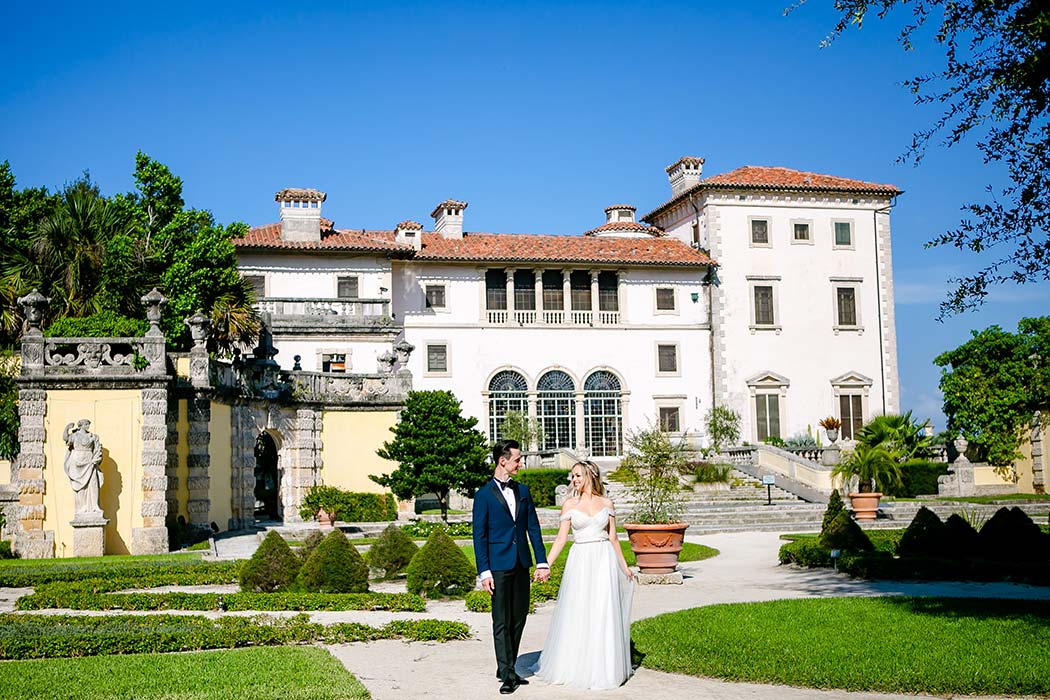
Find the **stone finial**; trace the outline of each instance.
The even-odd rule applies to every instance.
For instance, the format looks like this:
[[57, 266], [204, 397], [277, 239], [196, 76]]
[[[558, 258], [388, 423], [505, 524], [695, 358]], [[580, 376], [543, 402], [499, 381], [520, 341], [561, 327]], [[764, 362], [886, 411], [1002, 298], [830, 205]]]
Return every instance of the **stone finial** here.
[[293, 371], [302, 371], [301, 361], [302, 357], [298, 354], [293, 356], [294, 365], [293, 363]]
[[195, 350], [200, 350], [205, 349], [208, 335], [211, 325], [210, 319], [200, 311], [197, 312], [183, 321], [189, 327], [193, 344]]
[[389, 374], [393, 373], [393, 367], [398, 357], [393, 353], [388, 351], [377, 357], [377, 363], [380, 373], [385, 374]]
[[407, 365], [411, 354], [414, 350], [415, 346], [405, 340], [401, 340], [394, 344], [393, 349], [396, 355], [397, 361], [403, 366]]
[[150, 292], [141, 298], [141, 302], [146, 306], [146, 314], [150, 327], [146, 334], [148, 336], [163, 336], [162, 332], [159, 328], [159, 324], [161, 320], [163, 306], [167, 304], [168, 300], [155, 286]]
[[17, 302], [22, 308], [24, 316], [28, 325], [27, 334], [32, 334], [39, 335], [41, 332], [41, 326], [45, 310], [50, 303], [50, 299], [41, 294], [37, 289], [33, 289], [31, 293], [18, 298]]
[[969, 461], [965, 454], [968, 447], [968, 440], [961, 434], [954, 440], [954, 445], [958, 455], [955, 462], [967, 463]]
[[435, 232], [448, 239], [462, 239], [463, 233], [463, 213], [469, 204], [463, 201], [449, 199], [437, 205], [431, 213], [431, 217], [435, 220]]

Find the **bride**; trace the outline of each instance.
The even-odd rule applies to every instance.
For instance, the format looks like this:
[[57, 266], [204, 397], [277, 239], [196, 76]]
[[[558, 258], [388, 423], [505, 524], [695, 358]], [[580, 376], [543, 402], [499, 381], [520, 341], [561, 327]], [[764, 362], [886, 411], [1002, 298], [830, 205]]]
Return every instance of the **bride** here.
[[598, 466], [588, 460], [573, 465], [571, 478], [574, 495], [563, 504], [559, 531], [550, 551], [548, 561], [553, 565], [566, 545], [571, 527], [575, 542], [569, 551], [554, 613], [546, 641], [537, 666], [533, 669], [538, 677], [546, 682], [587, 689], [605, 689], [619, 687], [632, 674], [629, 627], [634, 575], [628, 567], [616, 535], [615, 514], [612, 501], [605, 497]]

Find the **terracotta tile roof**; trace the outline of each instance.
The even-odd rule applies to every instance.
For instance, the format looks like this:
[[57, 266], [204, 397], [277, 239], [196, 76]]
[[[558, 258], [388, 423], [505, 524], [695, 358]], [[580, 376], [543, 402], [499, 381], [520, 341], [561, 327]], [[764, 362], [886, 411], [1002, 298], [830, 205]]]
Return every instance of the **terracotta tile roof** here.
[[315, 189], [305, 188], [286, 188], [279, 191], [275, 194], [275, 201], [293, 201], [324, 202], [327, 196], [325, 193]]
[[835, 192], [889, 196], [899, 195], [903, 191], [890, 184], [882, 184], [779, 167], [755, 166], [745, 166], [726, 173], [706, 178], [657, 207], [642, 217], [642, 221], [648, 221], [692, 194], [706, 190], [742, 189], [772, 191], [817, 192]]
[[605, 232], [609, 232], [622, 231], [636, 233], [641, 233], [652, 236], [661, 237], [666, 234], [663, 230], [654, 226], [647, 226], [643, 224], [631, 221], [612, 221], [590, 230], [584, 233], [585, 236], [593, 236]]
[[295, 251], [342, 252], [385, 252], [394, 257], [408, 257], [419, 261], [533, 263], [576, 263], [647, 266], [700, 267], [715, 264], [711, 258], [676, 239], [647, 237], [643, 238], [619, 238], [588, 236], [564, 236], [529, 234], [464, 233], [462, 239], [447, 239], [436, 233], [422, 233], [422, 250], [414, 251], [411, 245], [395, 243], [393, 231], [367, 230], [343, 230], [322, 232], [321, 242], [287, 242], [280, 239], [280, 223], [250, 229], [244, 238], [233, 240], [237, 249], [247, 252], [291, 252]]
[[626, 204], [616, 204], [608, 206], [604, 210], [604, 212], [607, 213], [614, 210], [622, 210], [624, 209], [632, 211], [636, 211], [636, 207], [632, 205]]
[[411, 220], [406, 220], [399, 223], [395, 228], [395, 230], [399, 229], [406, 230], [422, 230], [423, 228], [422, 224], [418, 222]]
[[442, 210], [447, 208], [465, 210], [468, 206], [467, 202], [452, 199], [448, 199], [435, 206], [430, 216], [436, 218]]

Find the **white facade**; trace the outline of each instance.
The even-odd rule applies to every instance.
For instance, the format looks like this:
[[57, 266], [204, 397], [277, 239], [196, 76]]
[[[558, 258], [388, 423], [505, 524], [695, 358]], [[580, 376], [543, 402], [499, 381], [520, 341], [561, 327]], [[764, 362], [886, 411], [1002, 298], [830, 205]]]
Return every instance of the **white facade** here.
[[[742, 415], [742, 439], [753, 442], [770, 435], [785, 438], [815, 430], [821, 417], [840, 414], [851, 424], [899, 408], [889, 242], [889, 208], [897, 188], [813, 175], [787, 170], [783, 187], [767, 182], [771, 169], [741, 169], [743, 182], [699, 179], [702, 159], [687, 159], [684, 180], [681, 163], [668, 173], [677, 184], [673, 199], [644, 217], [658, 230], [634, 222], [634, 208], [618, 204], [606, 211], [607, 223], [586, 235], [541, 241], [541, 237], [462, 233], [464, 203], [449, 201], [434, 210], [440, 214], [456, 203], [457, 226], [405, 240], [401, 233], [336, 231], [316, 235], [317, 249], [282, 246], [273, 226], [254, 229], [238, 246], [243, 274], [253, 275], [263, 298], [259, 307], [271, 313], [281, 366], [290, 370], [297, 354], [305, 371], [379, 372], [380, 357], [402, 338], [416, 347], [408, 362], [415, 389], [450, 389], [492, 438], [506, 410], [522, 410], [543, 423], [547, 438], [541, 448], [569, 447], [607, 458], [622, 452], [624, 434], [653, 424], [703, 437], [703, 417], [715, 402], [733, 408]], [[612, 238], [614, 247], [649, 241], [657, 251], [642, 260], [630, 253], [599, 260], [596, 250]], [[761, 184], [748, 185], [753, 170], [761, 170]], [[345, 365], [328, 362], [345, 350]]]

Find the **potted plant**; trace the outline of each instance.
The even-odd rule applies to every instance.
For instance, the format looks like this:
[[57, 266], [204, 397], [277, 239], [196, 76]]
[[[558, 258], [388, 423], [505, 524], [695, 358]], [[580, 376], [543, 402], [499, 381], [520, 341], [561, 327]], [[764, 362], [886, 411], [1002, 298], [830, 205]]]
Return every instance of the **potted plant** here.
[[842, 480], [844, 491], [856, 479], [858, 491], [849, 493], [856, 520], [875, 520], [882, 490], [899, 486], [901, 481], [901, 464], [890, 451], [880, 445], [870, 445], [859, 441], [854, 450], [850, 451], [832, 472], [832, 477]]
[[323, 529], [331, 528], [338, 517], [344, 501], [343, 491], [333, 486], [315, 485], [304, 497], [299, 511], [300, 517], [304, 520], [316, 519]]
[[829, 416], [819, 421], [819, 425], [826, 430], [827, 436], [830, 442], [834, 443], [838, 439], [841, 426], [841, 421], [837, 418], [833, 416]]
[[685, 441], [673, 443], [667, 434], [654, 427], [645, 430], [629, 435], [627, 440], [629, 449], [621, 463], [621, 469], [628, 471], [627, 488], [634, 501], [634, 508], [625, 520], [625, 527], [641, 573], [666, 574], [675, 572], [688, 524], [682, 521], [682, 478], [688, 467], [685, 451]]

